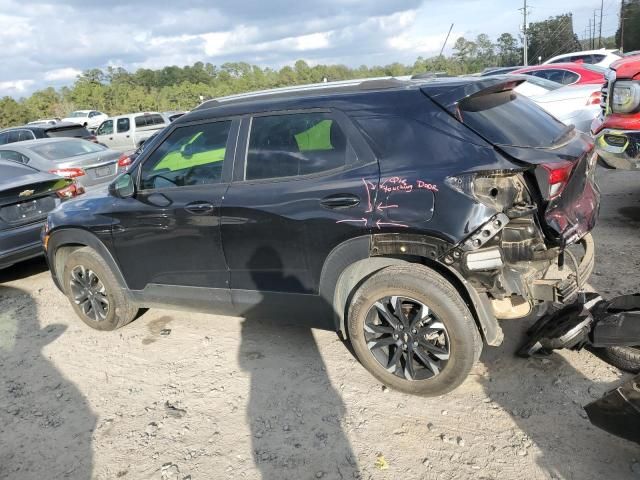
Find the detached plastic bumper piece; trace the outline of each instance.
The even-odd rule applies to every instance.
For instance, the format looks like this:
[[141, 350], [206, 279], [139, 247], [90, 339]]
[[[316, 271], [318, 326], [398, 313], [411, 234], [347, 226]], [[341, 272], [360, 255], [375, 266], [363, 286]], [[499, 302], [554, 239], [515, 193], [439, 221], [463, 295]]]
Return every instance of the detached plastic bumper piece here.
[[635, 346], [640, 345], [640, 294], [617, 296], [610, 301], [604, 300], [598, 293], [580, 293], [576, 302], [566, 306], [552, 314], [541, 317], [527, 332], [527, 339], [517, 352], [518, 356], [527, 357], [534, 355], [549, 355], [554, 350], [564, 348], [578, 350], [586, 346], [590, 347]]
[[640, 444], [640, 375], [636, 377], [613, 390], [609, 392], [603, 397], [585, 406], [585, 410], [592, 424], [612, 434]]

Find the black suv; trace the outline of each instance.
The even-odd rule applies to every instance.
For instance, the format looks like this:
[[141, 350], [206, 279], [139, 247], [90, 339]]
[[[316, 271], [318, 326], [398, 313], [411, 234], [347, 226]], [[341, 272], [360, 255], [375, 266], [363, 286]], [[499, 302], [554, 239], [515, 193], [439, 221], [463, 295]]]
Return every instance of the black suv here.
[[28, 125], [8, 128], [0, 131], [0, 145], [22, 141], [31, 140], [42, 138], [67, 137], [81, 138], [93, 142], [97, 142], [95, 135], [91, 134], [86, 127], [70, 122], [59, 122], [55, 124], [39, 125]]
[[169, 307], [261, 318], [271, 316], [335, 330], [352, 345], [361, 363], [383, 383], [406, 392], [437, 396], [460, 385], [481, 353], [483, 342], [499, 346], [503, 335], [496, 318], [523, 317], [540, 304], [573, 300], [593, 269], [593, 243], [589, 234], [595, 223], [601, 196], [594, 180], [595, 158], [592, 140], [559, 122], [512, 89], [522, 80], [498, 76], [421, 81], [377, 80], [269, 91], [208, 101], [171, 124], [110, 187], [108, 195], [93, 194], [68, 202], [51, 213], [43, 234], [53, 278], [83, 322], [99, 330], [112, 330], [130, 323], [145, 307]]

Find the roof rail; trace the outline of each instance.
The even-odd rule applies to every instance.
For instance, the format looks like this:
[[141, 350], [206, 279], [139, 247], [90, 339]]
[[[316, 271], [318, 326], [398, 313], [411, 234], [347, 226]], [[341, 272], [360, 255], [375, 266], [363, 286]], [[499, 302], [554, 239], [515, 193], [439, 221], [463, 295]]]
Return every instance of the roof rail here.
[[407, 81], [410, 77], [379, 77], [367, 78], [299, 85], [242, 93], [217, 98], [205, 101], [193, 110], [198, 110], [227, 104], [238, 103], [262, 97], [267, 98], [273, 98], [291, 96], [291, 97], [300, 96], [313, 92], [324, 93], [333, 93], [343, 91], [359, 91], [392, 88], [407, 85]]

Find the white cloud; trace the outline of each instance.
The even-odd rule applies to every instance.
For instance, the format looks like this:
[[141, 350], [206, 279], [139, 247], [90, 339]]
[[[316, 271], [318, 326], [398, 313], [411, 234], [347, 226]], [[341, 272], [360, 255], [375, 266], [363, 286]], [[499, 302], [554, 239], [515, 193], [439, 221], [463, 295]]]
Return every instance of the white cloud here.
[[0, 82], [0, 92], [11, 95], [14, 94], [20, 94], [26, 91], [30, 86], [34, 84], [34, 80], [23, 79], [21, 80], [4, 81]]
[[48, 81], [54, 81], [75, 80], [83, 71], [69, 67], [65, 68], [60, 68], [52, 70], [47, 71], [44, 75], [44, 79]]

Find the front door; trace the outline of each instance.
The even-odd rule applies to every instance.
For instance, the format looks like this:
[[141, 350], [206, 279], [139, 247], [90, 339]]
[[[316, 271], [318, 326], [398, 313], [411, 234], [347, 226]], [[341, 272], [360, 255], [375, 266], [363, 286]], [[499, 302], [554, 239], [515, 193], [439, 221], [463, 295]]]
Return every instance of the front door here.
[[259, 115], [244, 121], [234, 179], [225, 196], [222, 208], [222, 234], [225, 252], [231, 275], [230, 282], [234, 304], [243, 315], [248, 311], [265, 315], [285, 309], [292, 316], [299, 306], [301, 315], [307, 318], [310, 311], [322, 311], [314, 302], [321, 302], [318, 292], [320, 275], [324, 261], [334, 247], [347, 239], [369, 233], [371, 228], [372, 201], [370, 196], [378, 183], [379, 168], [375, 158], [360, 135], [344, 115], [337, 112], [311, 110], [293, 113], [289, 112]]
[[146, 304], [153, 305], [156, 301], [200, 308], [229, 300], [228, 273], [222, 248], [220, 226], [220, 206], [230, 178], [230, 169], [234, 153], [239, 122], [227, 119], [177, 127], [143, 160], [139, 170], [137, 189], [134, 198], [117, 199], [113, 237], [120, 267], [131, 290], [144, 292]]

